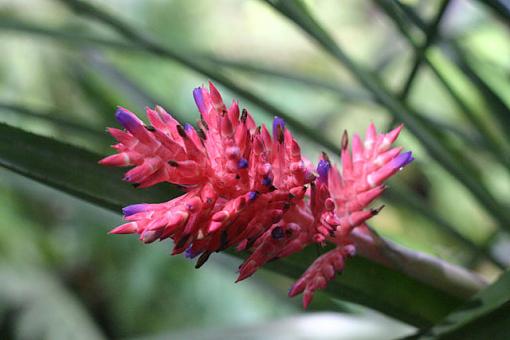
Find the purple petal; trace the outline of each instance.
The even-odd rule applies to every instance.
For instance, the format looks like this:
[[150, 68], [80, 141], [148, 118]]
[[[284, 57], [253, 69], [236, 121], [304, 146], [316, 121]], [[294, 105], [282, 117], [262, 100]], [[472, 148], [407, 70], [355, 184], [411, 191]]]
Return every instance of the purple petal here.
[[193, 126], [191, 124], [187, 123], [185, 123], [184, 126], [184, 130], [187, 132], [191, 131], [193, 128]]
[[144, 124], [132, 113], [124, 109], [119, 107], [116, 111], [115, 116], [118, 122], [128, 131], [133, 133], [134, 129], [135, 130]]
[[193, 246], [191, 243], [185, 251], [184, 254], [185, 258], [190, 259], [192, 259], [199, 255], [202, 252], [195, 253], [193, 252], [192, 247]]
[[415, 157], [412, 157], [412, 153], [413, 152], [410, 151], [403, 153], [394, 158], [390, 163], [391, 167], [396, 168], [401, 168], [407, 165], [413, 161]]
[[146, 211], [149, 205], [144, 203], [140, 203], [142, 204], [135, 204], [127, 206], [122, 209], [124, 217], [125, 215], [126, 217], [137, 213]]
[[239, 169], [244, 169], [248, 167], [248, 162], [245, 158], [241, 158], [238, 162], [237, 166], [238, 166]]
[[285, 237], [285, 233], [282, 227], [278, 226], [277, 226], [271, 231], [271, 235], [274, 240], [279, 240]]
[[279, 130], [283, 131], [285, 127], [285, 121], [281, 118], [277, 116], [276, 115], [273, 121], [273, 128], [272, 126], [273, 138], [276, 140], [280, 139], [278, 137]]
[[193, 96], [196, 104], [198, 108], [200, 113], [205, 114], [206, 112], [206, 108], [203, 96], [202, 88], [200, 87], [198, 87], [193, 90]]
[[328, 181], [328, 174], [331, 167], [330, 162], [327, 160], [321, 159], [318, 164], [317, 169], [317, 173], [319, 174], [319, 178], [318, 180], [323, 183], [327, 183]]
[[259, 194], [255, 191], [251, 191], [248, 193], [248, 197], [250, 201], [252, 201], [256, 199], [258, 195]]

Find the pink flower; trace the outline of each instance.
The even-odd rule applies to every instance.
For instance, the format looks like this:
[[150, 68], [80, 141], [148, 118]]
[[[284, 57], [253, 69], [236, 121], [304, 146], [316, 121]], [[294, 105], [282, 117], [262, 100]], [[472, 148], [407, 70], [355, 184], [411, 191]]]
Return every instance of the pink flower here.
[[174, 244], [173, 254], [185, 253], [190, 259], [199, 256], [196, 267], [202, 266], [212, 253], [234, 246], [239, 251], [247, 251], [251, 254], [240, 267], [238, 281], [245, 279], [270, 260], [290, 255], [313, 243], [333, 243], [336, 248], [317, 259], [290, 291], [289, 295], [293, 296], [304, 291], [304, 306], [309, 304], [316, 289], [324, 288], [335, 272], [343, 269], [345, 258], [353, 255], [355, 250], [349, 239], [351, 231], [381, 210], [366, 207], [385, 190], [383, 182], [413, 160], [411, 152], [401, 153], [401, 148], [390, 148], [400, 132], [402, 125], [387, 134], [378, 134], [373, 124], [369, 125], [364, 142], [355, 134], [350, 155], [346, 133], [342, 139], [342, 167], [341, 171], [323, 154], [315, 170], [302, 156], [299, 146], [281, 118], [275, 117], [271, 134], [264, 125], [257, 127], [251, 115], [244, 109], [240, 112], [238, 103], [233, 101], [228, 109], [214, 85], [210, 83], [209, 91], [203, 87], [194, 89], [193, 95], [201, 116], [195, 128], [189, 124], [182, 125], [162, 108], [147, 109], [147, 115], [152, 126], [147, 126], [132, 113], [123, 108], [117, 108], [116, 117], [125, 130], [110, 128], [109, 132], [120, 142], [112, 147], [118, 152], [100, 161], [102, 165], [134, 167], [125, 174], [124, 180], [145, 188], [164, 181], [177, 184], [185, 189], [186, 193], [165, 203], [155, 204], [134, 204], [122, 209], [126, 223], [112, 230], [112, 234], [137, 233], [144, 243], [171, 238]]

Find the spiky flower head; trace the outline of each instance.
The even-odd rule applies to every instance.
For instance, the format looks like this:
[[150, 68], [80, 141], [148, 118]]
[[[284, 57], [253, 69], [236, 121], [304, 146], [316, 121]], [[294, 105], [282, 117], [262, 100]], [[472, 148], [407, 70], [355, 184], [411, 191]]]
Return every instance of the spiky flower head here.
[[400, 132], [401, 126], [387, 134], [378, 134], [373, 124], [369, 125], [364, 142], [355, 134], [350, 153], [347, 135], [342, 138], [342, 167], [341, 172], [324, 153], [315, 168], [302, 157], [299, 145], [287, 128], [283, 119], [275, 116], [271, 134], [265, 125], [257, 126], [247, 109], [240, 110], [235, 100], [227, 109], [218, 90], [210, 82], [208, 91], [205, 87], [196, 88], [192, 93], [201, 116], [195, 126], [180, 123], [161, 107], [147, 108], [146, 113], [151, 125], [146, 125], [134, 114], [123, 108], [117, 108], [116, 117], [125, 130], [109, 128], [109, 132], [119, 142], [112, 147], [118, 152], [100, 161], [102, 165], [134, 167], [125, 174], [124, 179], [142, 188], [166, 181], [184, 187], [184, 194], [167, 202], [156, 204], [139, 203], [124, 207], [123, 212], [126, 223], [112, 230], [111, 234], [136, 233], [144, 243], [171, 238], [174, 245], [173, 254], [184, 253], [187, 258], [198, 258], [196, 267], [203, 265], [212, 253], [232, 247], [251, 253], [240, 267], [238, 281], [245, 279], [270, 260], [291, 255], [314, 243], [333, 243], [336, 248], [317, 259], [288, 293], [292, 296], [304, 291], [304, 306], [309, 304], [316, 289], [324, 288], [335, 272], [343, 270], [345, 258], [354, 255], [355, 249], [349, 239], [351, 231], [379, 212], [380, 208], [376, 209], [367, 208], [385, 189], [383, 182], [413, 160], [411, 152], [401, 153], [401, 148], [390, 148]]

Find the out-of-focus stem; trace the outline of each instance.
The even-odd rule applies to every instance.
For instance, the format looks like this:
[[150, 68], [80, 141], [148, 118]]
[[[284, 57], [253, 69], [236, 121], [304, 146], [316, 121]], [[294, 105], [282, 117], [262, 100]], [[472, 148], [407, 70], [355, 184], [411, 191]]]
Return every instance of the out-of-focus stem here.
[[401, 272], [418, 280], [457, 297], [465, 299], [469, 298], [480, 290], [487, 286], [487, 282], [480, 276], [463, 268], [427, 254], [411, 250], [373, 234], [364, 233], [359, 230], [354, 230], [351, 234], [351, 239], [356, 246], [358, 255], [379, 263], [397, 271]]

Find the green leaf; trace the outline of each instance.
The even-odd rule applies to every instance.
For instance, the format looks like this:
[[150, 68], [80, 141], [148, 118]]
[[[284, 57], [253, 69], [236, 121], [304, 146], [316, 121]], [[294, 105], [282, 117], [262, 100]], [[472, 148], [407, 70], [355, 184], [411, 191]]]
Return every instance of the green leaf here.
[[[510, 158], [507, 151], [495, 133], [493, 128], [472, 109], [466, 102], [460, 93], [456, 90], [451, 81], [445, 74], [430, 55], [424, 54], [423, 59], [424, 61], [452, 98], [462, 113], [471, 124], [479, 130], [484, 138], [485, 145], [490, 152], [510, 170]], [[408, 17], [407, 12], [400, 13], [398, 5], [394, 2], [389, 0], [374, 1], [374, 3], [382, 9], [395, 24], [399, 30], [413, 48], [416, 50], [420, 48], [417, 43], [409, 33], [408, 24], [407, 20], [420, 20], [415, 17]], [[488, 207], [488, 210], [492, 210], [496, 215], [501, 214]], [[470, 185], [464, 181], [467, 188], [472, 190]], [[505, 217], [500, 221], [507, 221], [503, 225], [509, 221]], [[470, 165], [464, 161], [464, 166]]]
[[0, 102], [0, 112], [13, 112], [22, 116], [48, 122], [55, 126], [67, 131], [77, 133], [81, 135], [98, 139], [103, 139], [106, 143], [106, 135], [100, 133], [91, 127], [80, 124], [61, 118], [57, 115], [53, 114], [58, 111], [53, 109], [52, 110], [40, 111], [27, 106], [15, 103], [8, 103]]
[[[506, 127], [510, 126], [510, 109], [503, 100], [487, 83], [479, 74], [475, 68], [472, 65], [469, 60], [467, 51], [464, 49], [456, 42], [451, 42], [451, 44], [445, 47], [450, 57], [458, 66], [469, 79], [483, 97], [486, 104], [490, 109], [494, 116], [499, 122], [500, 126]], [[503, 127], [502, 132], [506, 134], [506, 138], [510, 138], [510, 129]]]
[[480, 3], [484, 4], [490, 8], [493, 12], [495, 15], [499, 16], [503, 23], [510, 27], [510, 7], [507, 1], [503, 0], [479, 0]]
[[493, 284], [480, 292], [474, 296], [461, 307], [453, 312], [431, 329], [418, 337], [420, 339], [434, 339], [438, 338], [459, 339], [507, 339], [510, 332], [510, 271], [507, 271]]
[[152, 202], [166, 200], [170, 194], [178, 194], [174, 189], [162, 187], [138, 190], [127, 184], [119, 185], [122, 177], [122, 171], [118, 169], [109, 169], [96, 164], [102, 157], [91, 152], [48, 138], [40, 136], [0, 123], [0, 164], [8, 169], [104, 207], [118, 211], [122, 206], [137, 202]]
[[8, 321], [7, 328], [11, 328], [17, 339], [67, 339], [72, 338], [76, 340], [97, 339], [105, 339], [105, 338], [81, 303], [74, 298], [54, 277], [36, 267], [27, 266], [18, 264], [14, 265], [0, 262], [0, 320], [3, 313], [8, 315], [3, 315]]
[[[121, 182], [121, 170], [101, 167], [96, 163], [100, 156], [48, 138], [39, 136], [0, 123], [0, 164], [21, 174], [111, 210], [118, 211], [125, 205], [137, 202], [159, 202], [167, 200], [178, 195], [178, 191], [167, 188], [135, 190], [129, 184]], [[424, 327], [432, 325], [461, 303], [463, 299], [419, 281], [413, 278], [362, 257], [356, 257], [349, 261], [346, 271], [328, 286], [327, 293], [332, 297], [354, 302], [373, 308], [418, 327]], [[299, 277], [316, 256], [315, 249], [310, 248], [301, 253], [270, 263], [267, 268], [295, 279]], [[238, 253], [231, 252], [232, 255], [239, 256]]]
[[510, 216], [508, 212], [478, 180], [471, 170], [471, 166], [466, 170], [467, 159], [457, 159], [456, 154], [448, 151], [449, 146], [439, 142], [431, 132], [415, 118], [415, 114], [408, 114], [413, 111], [404, 105], [392, 95], [373, 75], [356, 64], [334, 41], [330, 36], [314, 19], [300, 1], [272, 0], [266, 0], [270, 5], [297, 25], [351, 72], [358, 80], [365, 87], [399, 120], [405, 123], [407, 127], [423, 145], [431, 156], [467, 188], [473, 195], [500, 223], [501, 228], [510, 229]]
[[145, 35], [139, 32], [128, 24], [114, 16], [89, 3], [79, 0], [59, 0], [80, 15], [87, 16], [110, 27], [122, 36], [147, 51], [153, 54], [161, 57], [170, 59], [184, 66], [202, 74], [230, 89], [269, 113], [283, 118], [292, 127], [294, 131], [308, 136], [332, 151], [339, 153], [339, 147], [320, 132], [303, 123], [297, 119], [291, 114], [284, 111], [259, 96], [249, 89], [244, 87], [228, 77], [220, 70], [205, 63], [200, 57], [179, 51], [162, 45]]
[[441, 6], [436, 15], [433, 21], [425, 30], [426, 38], [424, 43], [415, 50], [414, 62], [410, 72], [400, 94], [400, 98], [406, 98], [410, 92], [412, 85], [413, 84], [419, 69], [421, 67], [425, 54], [427, 50], [434, 42], [438, 34], [439, 30], [439, 26], [444, 15], [448, 7], [450, 0], [442, 0]]
[[[220, 66], [233, 68], [247, 72], [254, 73], [260, 73], [300, 82], [307, 85], [314, 86], [328, 90], [340, 96], [341, 100], [347, 98], [356, 99], [362, 94], [356, 93], [352, 93], [336, 84], [323, 81], [319, 79], [310, 78], [306, 76], [294, 75], [278, 70], [251, 65], [246, 63], [227, 60], [212, 56], [200, 55], [201, 60], [203, 60], [207, 63], [213, 63]], [[114, 48], [129, 49], [132, 51], [140, 51], [140, 47], [134, 44], [130, 47], [129, 43], [124, 44], [120, 44], [114, 41], [110, 44], [105, 40], [98, 38], [87, 37], [82, 34], [76, 34], [66, 30], [63, 35], [60, 31], [54, 31], [46, 28], [20, 22], [15, 22], [11, 19], [11, 25], [4, 26], [7, 28], [34, 33], [79, 44], [80, 40], [83, 44], [92, 44], [105, 47]], [[412, 209], [418, 214], [423, 216], [434, 224], [440, 230], [452, 235], [473, 252], [477, 254], [481, 252], [475, 248], [471, 242], [453, 229], [448, 229], [447, 224], [436, 224], [442, 219], [431, 210], [427, 208], [409, 192], [403, 195], [394, 195], [395, 201], [403, 203], [410, 202], [418, 202], [407, 206]], [[111, 70], [107, 64], [107, 68], [106, 72], [115, 72], [115, 78], [124, 83], [135, 92], [136, 96], [144, 97], [146, 101], [155, 102], [134, 84], [127, 79], [116, 70]], [[100, 98], [104, 96], [105, 91], [97, 92], [96, 88], [83, 83], [85, 92], [90, 93], [89, 88], [95, 91], [92, 95], [96, 96]], [[80, 84], [85, 81], [87, 82], [91, 80], [91, 76], [81, 76], [80, 73], [86, 70], [80, 70], [77, 78]], [[426, 115], [415, 113], [415, 117], [420, 120], [423, 125]], [[427, 126], [432, 126], [437, 127], [436, 122], [427, 121]], [[438, 132], [445, 128], [441, 125], [440, 128], [435, 128]], [[152, 49], [144, 51], [153, 53]], [[362, 97], [358, 99], [370, 99]], [[450, 129], [456, 129], [453, 127], [447, 127]], [[194, 55], [200, 56], [196, 52]], [[316, 139], [312, 135], [311, 139]]]

